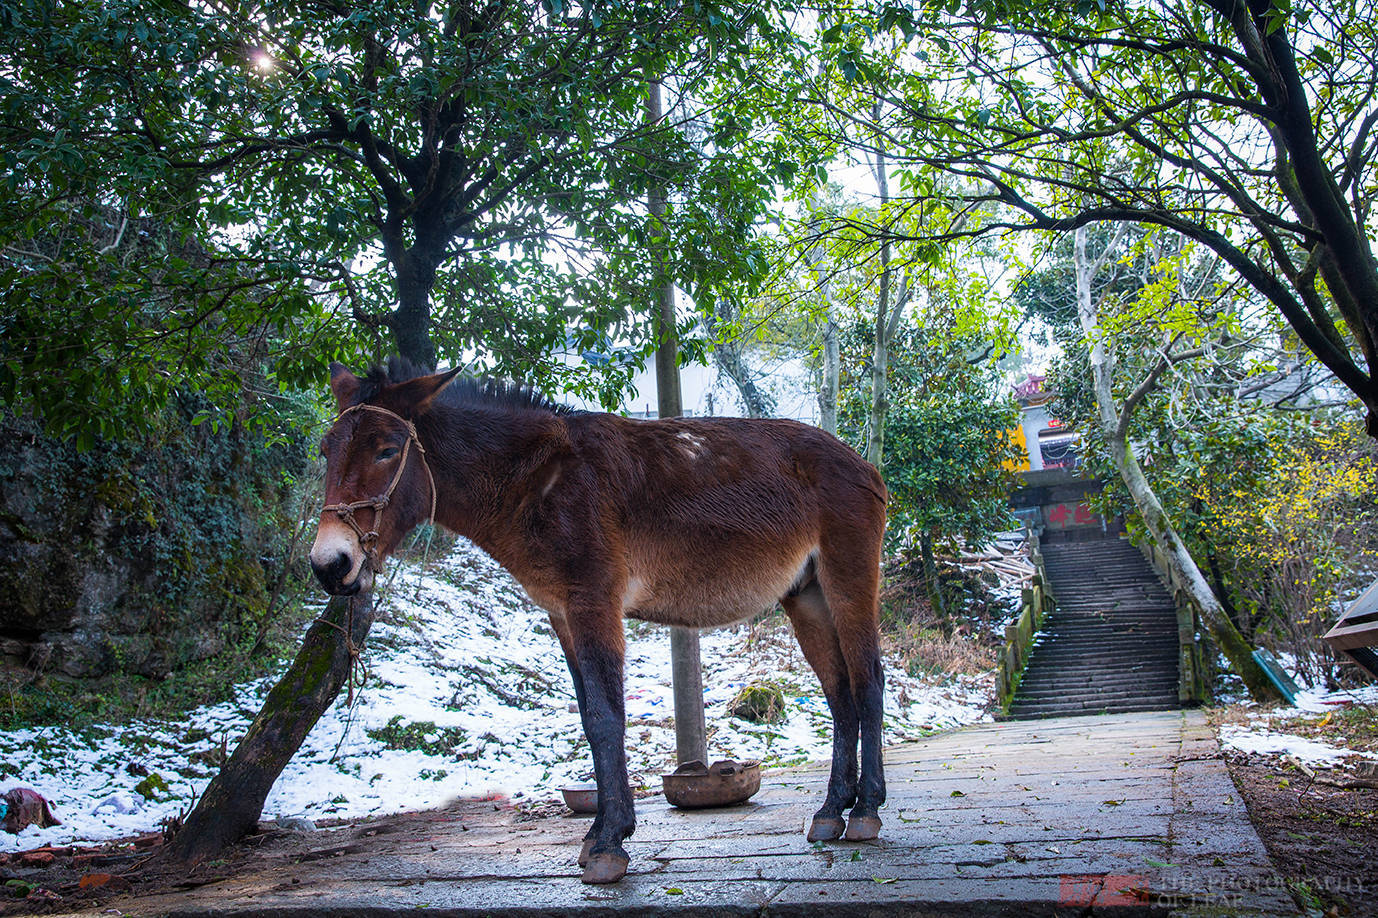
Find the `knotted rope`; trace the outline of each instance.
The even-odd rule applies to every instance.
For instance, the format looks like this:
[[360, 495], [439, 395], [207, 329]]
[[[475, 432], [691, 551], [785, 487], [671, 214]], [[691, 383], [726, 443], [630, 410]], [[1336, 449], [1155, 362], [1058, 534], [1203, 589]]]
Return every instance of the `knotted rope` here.
[[[438, 495], [433, 475], [425, 458], [425, 451], [413, 422], [388, 409], [376, 405], [359, 404], [346, 409], [337, 416], [335, 424], [354, 411], [371, 411], [383, 414], [402, 422], [406, 427], [408, 436], [403, 446], [397, 469], [384, 492], [378, 496], [348, 503], [337, 503], [324, 506], [322, 512], [333, 512], [353, 529], [370, 571], [377, 575], [383, 567], [378, 559], [377, 543], [383, 510], [388, 506], [406, 468], [411, 446], [415, 444], [420, 463], [427, 476], [431, 499], [427, 523], [433, 527]], [[349, 657], [347, 684], [347, 707], [352, 708], [356, 689], [356, 679], [360, 687], [369, 675], [362, 657], [362, 648], [354, 643], [353, 634], [354, 597], [349, 597], [344, 627], [320, 617], [317, 621], [341, 631], [344, 636]], [[374, 509], [373, 527], [366, 532], [360, 525], [354, 515], [356, 511], [365, 508]]]

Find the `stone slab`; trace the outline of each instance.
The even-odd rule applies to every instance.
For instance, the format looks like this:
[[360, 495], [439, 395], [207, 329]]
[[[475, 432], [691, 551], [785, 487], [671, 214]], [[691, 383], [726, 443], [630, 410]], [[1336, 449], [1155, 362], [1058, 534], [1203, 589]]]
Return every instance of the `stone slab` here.
[[1275, 874], [1200, 712], [1155, 712], [978, 725], [886, 750], [889, 797], [881, 840], [869, 843], [807, 844], [802, 831], [822, 796], [827, 770], [816, 766], [767, 774], [757, 797], [747, 807], [683, 813], [656, 799], [638, 801], [638, 832], [627, 846], [633, 862], [627, 879], [609, 888], [581, 885], [574, 861], [587, 819], [555, 817], [518, 822], [512, 810], [466, 814], [462, 820], [441, 814], [413, 832], [326, 831], [303, 849], [266, 844], [253, 871], [183, 892], [103, 903], [126, 914], [193, 916], [330, 916], [379, 918], [418, 911], [449, 916], [773, 915], [881, 916], [901, 915], [1294, 915], [1297, 909]]

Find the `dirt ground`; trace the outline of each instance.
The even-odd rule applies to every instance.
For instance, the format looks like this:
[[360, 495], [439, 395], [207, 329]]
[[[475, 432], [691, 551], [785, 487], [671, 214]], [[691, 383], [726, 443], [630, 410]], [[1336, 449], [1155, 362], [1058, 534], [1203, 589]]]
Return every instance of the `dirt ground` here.
[[[1341, 768], [1311, 768], [1288, 756], [1246, 754], [1230, 751], [1226, 755], [1236, 784], [1247, 805], [1250, 816], [1280, 875], [1285, 878], [1295, 898], [1310, 914], [1351, 918], [1378, 918], [1378, 769], [1373, 762], [1351, 757]], [[1274, 721], [1270, 729], [1318, 740], [1358, 751], [1378, 751], [1378, 717], [1371, 708], [1359, 708]], [[1236, 719], [1227, 711], [1222, 719]]]
[[222, 858], [188, 871], [161, 867], [156, 856], [163, 839], [156, 834], [94, 846], [57, 846], [0, 856], [0, 916], [39, 914], [87, 910], [100, 911], [102, 903], [126, 893], [152, 895], [198, 887], [251, 871], [264, 862], [263, 848], [279, 854], [300, 848], [303, 860], [377, 846], [382, 836], [423, 837], [438, 823], [458, 823], [463, 830], [490, 822], [546, 818], [565, 812], [558, 804], [515, 806], [504, 799], [460, 800], [444, 808], [365, 819], [321, 821], [319, 833], [305, 834], [277, 830], [274, 823], [261, 824], [263, 831], [230, 848]]

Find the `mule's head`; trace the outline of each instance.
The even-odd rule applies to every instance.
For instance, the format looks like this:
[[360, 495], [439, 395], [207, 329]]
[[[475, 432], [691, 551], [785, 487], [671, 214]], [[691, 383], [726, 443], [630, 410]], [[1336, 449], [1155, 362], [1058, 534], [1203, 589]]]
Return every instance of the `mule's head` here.
[[310, 555], [311, 568], [328, 593], [348, 596], [370, 588], [382, 563], [410, 530], [426, 520], [433, 509], [435, 484], [413, 422], [429, 408], [431, 401], [459, 371], [390, 382], [380, 372], [363, 381], [340, 364], [331, 364], [331, 386], [336, 402], [338, 417], [320, 444], [326, 463], [325, 504]]

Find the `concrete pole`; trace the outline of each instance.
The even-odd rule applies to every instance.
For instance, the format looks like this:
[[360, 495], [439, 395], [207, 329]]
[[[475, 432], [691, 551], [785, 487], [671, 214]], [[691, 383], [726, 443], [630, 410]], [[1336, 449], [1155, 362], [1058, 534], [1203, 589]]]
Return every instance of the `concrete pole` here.
[[[679, 763], [697, 760], [707, 764], [706, 733], [698, 630], [672, 626], [671, 633], [672, 686], [674, 699], [677, 757]], [[654, 323], [657, 344], [655, 358], [659, 418], [682, 416], [682, 401], [679, 375], [674, 283], [670, 278], [665, 249], [658, 251], [659, 267]], [[653, 220], [661, 224], [667, 212], [666, 192], [663, 186], [652, 183], [648, 196], [648, 209]], [[653, 80], [648, 85], [647, 119], [652, 125], [659, 124], [663, 117], [660, 82]]]

